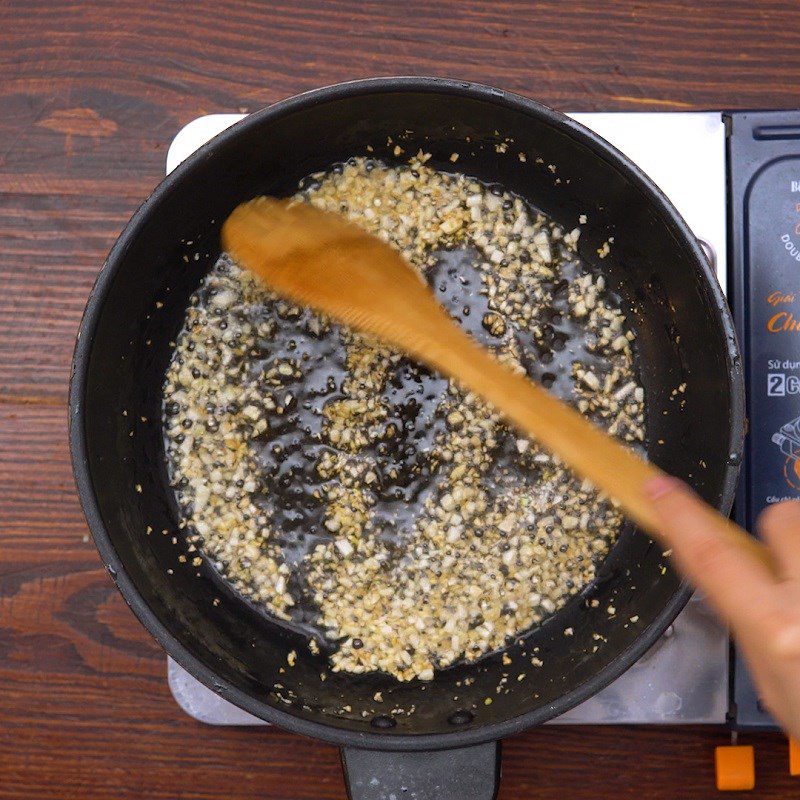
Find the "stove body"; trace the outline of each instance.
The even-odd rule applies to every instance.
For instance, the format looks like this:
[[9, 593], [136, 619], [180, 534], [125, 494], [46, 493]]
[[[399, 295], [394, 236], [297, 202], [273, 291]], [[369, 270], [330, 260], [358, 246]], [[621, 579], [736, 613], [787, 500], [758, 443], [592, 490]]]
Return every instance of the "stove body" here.
[[[791, 299], [777, 302], [774, 292], [793, 297], [800, 273], [800, 113], [635, 113], [574, 113], [574, 118], [596, 131], [637, 163], [669, 197], [701, 242], [732, 305], [746, 362], [751, 428], [737, 504], [737, 521], [747, 526], [762, 507], [783, 497], [800, 497], [800, 353], [792, 358], [791, 318], [782, 315], [772, 327], [787, 325], [786, 335], [763, 335], [763, 329], [777, 313], [791, 314]], [[552, 723], [557, 724], [722, 724], [728, 721], [740, 726], [772, 727], [772, 720], [762, 711], [744, 666], [732, 652], [727, 632], [696, 594], [658, 643], [617, 681]], [[169, 659], [168, 680], [173, 696], [184, 711], [203, 723], [219, 725], [267, 725], [218, 696]], [[217, 114], [198, 118], [179, 131], [166, 156], [168, 172], [216, 134], [238, 121], [243, 115]], [[796, 489], [787, 482], [787, 475], [798, 483]], [[796, 314], [800, 333], [800, 307]]]
[[[765, 112], [737, 112], [726, 115], [731, 267], [729, 301], [733, 309], [747, 380], [747, 414], [749, 424], [744, 463], [736, 501], [736, 521], [750, 531], [758, 515], [770, 504], [800, 497], [800, 323], [800, 205], [800, 111], [769, 111]], [[732, 661], [732, 717], [740, 728], [769, 728], [775, 725], [761, 705], [744, 663], [737, 654]]]

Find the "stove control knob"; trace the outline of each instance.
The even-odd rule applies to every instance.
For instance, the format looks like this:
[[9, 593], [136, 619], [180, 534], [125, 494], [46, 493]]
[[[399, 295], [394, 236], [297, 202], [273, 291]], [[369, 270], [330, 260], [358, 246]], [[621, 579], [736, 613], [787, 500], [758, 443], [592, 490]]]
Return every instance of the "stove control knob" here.
[[746, 791], [754, 789], [755, 781], [754, 747], [750, 746], [736, 745], [718, 746], [715, 751], [716, 786], [719, 791]]

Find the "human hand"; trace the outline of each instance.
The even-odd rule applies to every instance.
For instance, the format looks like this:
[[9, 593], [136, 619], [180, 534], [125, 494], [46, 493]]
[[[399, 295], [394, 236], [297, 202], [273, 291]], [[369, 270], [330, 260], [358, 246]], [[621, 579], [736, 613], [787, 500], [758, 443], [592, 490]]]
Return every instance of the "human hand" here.
[[736, 546], [705, 523], [708, 514], [706, 505], [684, 483], [667, 477], [654, 480], [646, 488], [661, 520], [660, 539], [671, 547], [679, 569], [697, 587], [728, 625], [749, 666], [763, 702], [773, 716], [790, 735], [800, 740], [800, 501], [788, 501], [771, 506], [759, 518], [757, 525], [760, 536], [772, 553], [779, 575], [772, 574], [765, 565]]

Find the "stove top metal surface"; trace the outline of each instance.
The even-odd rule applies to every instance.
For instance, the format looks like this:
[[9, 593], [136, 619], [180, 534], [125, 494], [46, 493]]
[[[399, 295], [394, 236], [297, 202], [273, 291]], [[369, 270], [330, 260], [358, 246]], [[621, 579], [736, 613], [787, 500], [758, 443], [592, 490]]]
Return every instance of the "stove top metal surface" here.
[[[729, 706], [729, 641], [726, 629], [718, 623], [701, 599], [695, 596], [656, 645], [615, 682], [582, 704], [553, 721], [553, 724], [633, 724], [724, 723]], [[597, 132], [633, 160], [656, 182], [685, 218], [716, 267], [717, 276], [723, 289], [727, 289], [726, 192], [725, 128], [721, 112], [683, 113], [648, 113], [622, 112], [572, 114], [574, 118]], [[267, 724], [219, 697], [168, 658], [168, 681], [174, 699], [187, 714], [202, 722], [214, 725], [263, 725]], [[176, 136], [168, 150], [167, 173], [208, 140], [243, 117], [237, 114], [217, 114], [201, 117], [189, 123]]]

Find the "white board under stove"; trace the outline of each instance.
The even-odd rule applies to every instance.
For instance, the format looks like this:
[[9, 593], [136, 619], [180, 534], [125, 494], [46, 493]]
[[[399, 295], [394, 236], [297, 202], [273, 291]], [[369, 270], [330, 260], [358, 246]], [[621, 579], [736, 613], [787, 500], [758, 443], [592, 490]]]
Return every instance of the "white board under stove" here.
[[[629, 724], [724, 723], [728, 709], [728, 634], [696, 595], [662, 638], [640, 660], [611, 685], [571, 711], [554, 720], [554, 724]], [[715, 262], [717, 276], [723, 290], [727, 288], [726, 235], [725, 129], [720, 112], [682, 113], [619, 113], [584, 113], [570, 115], [602, 136], [638, 164], [671, 200]], [[267, 725], [223, 699], [188, 674], [174, 661], [168, 658], [168, 680], [173, 696], [185, 712], [204, 723], [222, 725]], [[175, 137], [167, 154], [167, 173], [209, 140], [244, 117], [238, 114], [215, 114], [201, 117], [187, 124]]]

